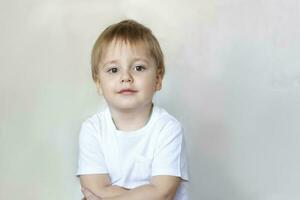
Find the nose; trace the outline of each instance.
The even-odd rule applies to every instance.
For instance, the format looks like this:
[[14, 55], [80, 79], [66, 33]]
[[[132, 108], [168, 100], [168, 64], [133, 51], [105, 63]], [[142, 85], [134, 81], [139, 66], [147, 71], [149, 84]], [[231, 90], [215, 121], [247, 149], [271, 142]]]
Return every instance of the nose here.
[[133, 78], [132, 78], [131, 74], [126, 71], [122, 73], [121, 79], [121, 83], [132, 82], [133, 82]]

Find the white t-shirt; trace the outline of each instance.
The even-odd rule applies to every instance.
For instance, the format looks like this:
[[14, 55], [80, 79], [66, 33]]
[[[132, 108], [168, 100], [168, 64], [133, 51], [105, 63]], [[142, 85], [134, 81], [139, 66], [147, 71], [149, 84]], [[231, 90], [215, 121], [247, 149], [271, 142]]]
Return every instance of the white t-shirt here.
[[183, 129], [180, 123], [163, 108], [153, 105], [151, 116], [145, 126], [138, 130], [129, 132], [122, 131], [117, 129], [112, 119], [110, 111], [108, 107], [104, 110], [95, 114], [83, 122], [80, 132], [79, 141], [79, 149], [78, 168], [76, 176], [87, 174], [109, 174], [112, 184], [130, 189], [149, 183], [151, 176], [160, 175], [167, 175], [176, 176], [181, 178], [181, 182], [175, 196], [174, 200], [187, 200], [188, 196], [187, 192], [188, 170], [185, 144], [183, 134]]

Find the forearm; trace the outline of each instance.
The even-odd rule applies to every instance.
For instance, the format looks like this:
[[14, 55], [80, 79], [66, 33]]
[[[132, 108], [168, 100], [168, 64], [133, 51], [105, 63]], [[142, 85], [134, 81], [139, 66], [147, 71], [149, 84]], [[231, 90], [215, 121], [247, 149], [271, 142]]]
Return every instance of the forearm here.
[[122, 195], [127, 192], [129, 191], [129, 190], [122, 187], [116, 186], [108, 186], [101, 189], [102, 190], [94, 191], [94, 193], [98, 196], [104, 198], [109, 198], [118, 196]]
[[131, 190], [127, 190], [127, 191], [117, 196], [105, 198], [102, 199], [104, 200], [170, 200], [174, 197], [169, 197], [165, 195], [164, 195], [159, 191], [157, 187], [152, 184], [145, 184], [147, 185], [140, 186]]

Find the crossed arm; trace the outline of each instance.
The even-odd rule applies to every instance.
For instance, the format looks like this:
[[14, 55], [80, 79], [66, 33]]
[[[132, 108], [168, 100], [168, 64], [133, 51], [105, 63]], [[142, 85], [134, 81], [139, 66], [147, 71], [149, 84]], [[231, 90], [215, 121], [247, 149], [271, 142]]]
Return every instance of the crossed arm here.
[[[80, 175], [80, 181], [82, 188], [88, 189], [88, 191], [84, 193], [87, 200], [91, 199], [100, 200], [161, 200], [172, 200], [176, 193], [177, 188], [180, 182], [180, 178], [173, 176], [153, 176], [151, 179], [149, 184], [143, 185], [136, 188], [130, 190], [120, 187], [116, 186], [112, 186], [109, 178], [108, 174], [94, 174], [90, 175]], [[88, 192], [90, 196], [87, 197]]]

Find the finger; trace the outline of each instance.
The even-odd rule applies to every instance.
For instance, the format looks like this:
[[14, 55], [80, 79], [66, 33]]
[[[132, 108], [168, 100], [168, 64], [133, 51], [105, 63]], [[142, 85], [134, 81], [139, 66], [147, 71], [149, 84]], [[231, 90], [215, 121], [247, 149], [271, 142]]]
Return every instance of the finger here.
[[95, 196], [91, 191], [85, 188], [82, 188], [81, 190], [84, 195], [86, 199], [88, 199], [94, 196]]
[[81, 189], [81, 190], [85, 197], [85, 200], [101, 200], [103, 199], [99, 197], [92, 192], [88, 189], [84, 188]]

